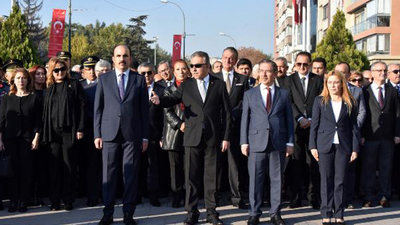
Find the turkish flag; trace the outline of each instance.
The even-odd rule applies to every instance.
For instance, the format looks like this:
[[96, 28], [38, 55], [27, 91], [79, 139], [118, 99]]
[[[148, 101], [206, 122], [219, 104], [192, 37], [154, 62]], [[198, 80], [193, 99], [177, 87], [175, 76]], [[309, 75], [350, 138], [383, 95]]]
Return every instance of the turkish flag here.
[[294, 19], [296, 24], [301, 24], [302, 22], [302, 9], [303, 7], [302, 0], [293, 0], [294, 12]]
[[52, 25], [51, 30], [49, 43], [48, 50], [48, 57], [50, 58], [56, 56], [56, 54], [60, 51], [62, 51], [65, 26], [65, 24], [66, 10], [58, 9], [54, 9], [53, 12], [52, 22], [51, 25]]
[[174, 65], [175, 61], [181, 59], [182, 37], [182, 35], [174, 35], [173, 38], [173, 46], [172, 65]]

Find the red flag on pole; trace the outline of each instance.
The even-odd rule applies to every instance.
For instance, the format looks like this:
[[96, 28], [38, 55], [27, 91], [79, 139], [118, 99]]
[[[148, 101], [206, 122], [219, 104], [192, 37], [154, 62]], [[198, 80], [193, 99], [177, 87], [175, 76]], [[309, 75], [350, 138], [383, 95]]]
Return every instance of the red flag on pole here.
[[303, 7], [302, 0], [293, 0], [294, 12], [294, 19], [296, 24], [301, 24], [302, 22], [302, 9]]
[[57, 53], [62, 50], [64, 34], [65, 26], [65, 22], [66, 10], [56, 9], [54, 9], [53, 12], [52, 22], [51, 25], [52, 25], [51, 30], [49, 43], [48, 50], [48, 57], [50, 58], [56, 56]]
[[173, 40], [173, 50], [172, 61], [172, 65], [176, 62], [174, 61], [181, 59], [181, 51], [182, 39], [182, 35], [174, 35]]

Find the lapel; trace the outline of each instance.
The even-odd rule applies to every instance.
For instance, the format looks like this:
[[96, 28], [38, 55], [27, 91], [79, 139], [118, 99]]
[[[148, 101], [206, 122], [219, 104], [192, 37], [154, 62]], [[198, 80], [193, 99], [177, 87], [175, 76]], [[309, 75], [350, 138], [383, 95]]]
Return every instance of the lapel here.
[[309, 79], [307, 87], [307, 92], [305, 98], [306, 101], [307, 99], [315, 85], [314, 84], [315, 81], [314, 80], [315, 75], [313, 75], [310, 71], [309, 75], [308, 79], [309, 77]]
[[300, 79], [300, 77], [298, 73], [296, 72], [293, 76], [294, 76], [292, 80], [295, 85], [295, 87], [302, 98], [303, 102], [304, 102], [306, 98], [305, 99], [304, 93]]
[[[209, 82], [206, 94], [206, 98], [204, 102], [204, 106], [205, 104], [209, 98], [211, 91], [214, 86], [215, 81], [213, 80], [218, 79], [213, 77], [214, 76], [209, 75]], [[201, 97], [200, 98], [201, 100]]]
[[261, 85], [259, 85], [256, 87], [257, 91], [256, 96], [257, 97], [256, 104], [258, 104], [260, 108], [261, 107], [263, 109], [262, 111], [266, 114], [268, 115], [268, 113], [265, 106], [264, 105], [264, 104], [261, 92]]
[[127, 95], [128, 97], [130, 91], [132, 88], [136, 78], [136, 74], [135, 74], [131, 71], [129, 71], [128, 77], [129, 75], [127, 86], [125, 92], [125, 96], [123, 100], [124, 102], [125, 100], [126, 98], [127, 100]]
[[231, 90], [229, 94], [231, 96], [234, 91], [235, 87], [236, 89], [236, 85], [240, 80], [240, 79], [236, 72], [234, 72], [233, 75], [233, 82], [232, 80]]
[[197, 101], [201, 103], [202, 104], [204, 104], [200, 94], [199, 89], [197, 82], [198, 81], [194, 78], [191, 79], [193, 80], [191, 80], [193, 84], [191, 85], [194, 86], [190, 89], [194, 90], [193, 89], [197, 90], [192, 92], [193, 93], [195, 93], [196, 98], [197, 96]]
[[336, 124], [339, 124], [341, 120], [348, 111], [348, 109], [347, 105], [343, 100], [342, 103], [341, 109], [338, 120]]
[[275, 92], [273, 97], [271, 109], [270, 114], [272, 113], [275, 107], [278, 102], [278, 100], [280, 97], [281, 91], [280, 93], [280, 88], [275, 85]]
[[[113, 71], [109, 74], [110, 77], [109, 78], [111, 82], [110, 83], [110, 84], [113, 94], [114, 92], [118, 100], [120, 100], [120, 97], [118, 87], [118, 82], [116, 77], [116, 73], [115, 70], [111, 70]], [[107, 85], [106, 83], [105, 85]]]
[[367, 89], [367, 91], [369, 94], [369, 98], [372, 98], [374, 103], [375, 103], [378, 108], [380, 109], [379, 103], [378, 102], [373, 92], [371, 85], [369, 85]]
[[326, 112], [329, 113], [329, 117], [336, 123], [334, 124], [339, 124], [340, 120], [342, 119], [345, 114], [347, 110], [347, 106], [344, 102], [343, 100], [342, 103], [341, 108], [338, 119], [336, 122], [331, 100], [329, 100], [329, 104], [327, 104], [327, 107]]
[[382, 110], [385, 109], [386, 106], [388, 101], [388, 97], [390, 96], [392, 90], [393, 89], [389, 87], [394, 87], [390, 84], [391, 85], [387, 84], [384, 84], [385, 91], [384, 100], [384, 105]]

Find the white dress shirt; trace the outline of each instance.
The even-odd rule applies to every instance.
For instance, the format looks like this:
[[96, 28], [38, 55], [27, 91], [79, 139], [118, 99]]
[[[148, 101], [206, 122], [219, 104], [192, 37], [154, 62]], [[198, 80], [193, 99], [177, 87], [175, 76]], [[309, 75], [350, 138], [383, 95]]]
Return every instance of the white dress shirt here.
[[[260, 89], [263, 102], [264, 107], [266, 107], [267, 94], [268, 94], [267, 86], [265, 86], [265, 85], [261, 83], [260, 85]], [[269, 86], [271, 94], [271, 101], [274, 101], [273, 100], [274, 95], [275, 91], [275, 86], [274, 84], [270, 86]], [[273, 102], [271, 102], [271, 107], [272, 105]]]
[[[210, 75], [207, 75], [207, 76], [203, 78], [204, 84], [205, 92], [206, 94], [208, 89], [209, 83], [209, 79]], [[202, 82], [201, 81], [200, 79], [196, 79], [197, 85], [199, 89], [201, 85], [204, 85], [200, 83]], [[200, 88], [199, 91], [201, 94]], [[205, 98], [207, 97], [205, 96], [204, 96]], [[205, 100], [204, 98], [203, 102]]]
[[117, 80], [117, 84], [118, 86], [119, 79], [119, 75], [123, 73], [124, 73], [125, 77], [124, 75], [124, 88], [126, 91], [127, 83], [129, 78], [129, 74], [130, 70], [129, 67], [126, 71], [122, 72], [116, 69], [115, 70]]
[[302, 78], [305, 77], [306, 78], [305, 81], [305, 88], [304, 92], [307, 93], [308, 87], [309, 77], [309, 73], [305, 75], [306, 76], [299, 74], [297, 75], [299, 75], [301, 86], [302, 84]]
[[229, 73], [229, 77], [231, 88], [233, 83], [233, 78], [234, 70], [229, 71], [229, 72], [224, 70], [223, 68], [222, 70], [223, 78], [226, 83], [228, 75]]
[[97, 79], [93, 80], [95, 81], [89, 81], [87, 78], [86, 81], [88, 85], [97, 83]]
[[148, 92], [149, 100], [150, 102], [152, 92], [154, 88], [154, 80], [149, 87], [148, 85]]
[[379, 97], [379, 89], [377, 88], [382, 87], [382, 89], [383, 101], [385, 98], [385, 85], [383, 84], [379, 86], [376, 83], [372, 82], [371, 85], [370, 84], [372, 90], [375, 97], [379, 104], [378, 95]]
[[[339, 118], [341, 110], [342, 105], [342, 101], [334, 102], [336, 101], [331, 101], [332, 106], [335, 120], [337, 122]], [[334, 135], [333, 144], [339, 144], [339, 140], [337, 130], [336, 130]]]

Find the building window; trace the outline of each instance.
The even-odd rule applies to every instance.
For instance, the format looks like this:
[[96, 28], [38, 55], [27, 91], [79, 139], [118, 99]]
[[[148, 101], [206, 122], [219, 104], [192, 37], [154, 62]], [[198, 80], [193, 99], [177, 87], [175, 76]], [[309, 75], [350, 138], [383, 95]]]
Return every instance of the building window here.
[[365, 49], [365, 39], [356, 42], [357, 49], [364, 51], [367, 55], [382, 54], [386, 54], [390, 53], [390, 34], [379, 34], [377, 35], [373, 35], [367, 38], [366, 39], [366, 52]]
[[323, 16], [323, 20], [326, 20], [328, 18], [329, 12], [329, 4], [325, 4], [327, 5], [323, 6], [322, 10], [323, 10], [322, 14]]

